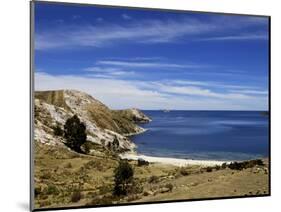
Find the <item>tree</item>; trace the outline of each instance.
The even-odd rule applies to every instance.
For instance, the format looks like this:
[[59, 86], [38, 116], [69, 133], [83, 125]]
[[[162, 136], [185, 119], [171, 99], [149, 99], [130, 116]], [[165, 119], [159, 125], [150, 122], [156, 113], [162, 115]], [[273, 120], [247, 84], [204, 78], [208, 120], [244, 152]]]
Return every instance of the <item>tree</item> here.
[[77, 115], [74, 115], [74, 116], [68, 119], [67, 120], [64, 126], [64, 137], [65, 137], [67, 142], [66, 145], [70, 147], [72, 149], [77, 152], [82, 152], [81, 149], [81, 145], [83, 145], [86, 141], [86, 136], [87, 138], [86, 131], [86, 127], [84, 123], [82, 122], [80, 122], [80, 120]]
[[113, 151], [117, 151], [119, 147], [119, 141], [116, 135], [115, 136], [111, 146], [113, 150]]
[[113, 193], [118, 196], [123, 195], [127, 195], [133, 183], [133, 178], [134, 172], [132, 166], [125, 160], [120, 160], [119, 163], [118, 167], [115, 169], [114, 174], [115, 172], [114, 179], [115, 184]]
[[60, 126], [58, 124], [53, 128], [54, 132], [54, 135], [59, 136], [63, 136], [63, 132], [64, 133]]

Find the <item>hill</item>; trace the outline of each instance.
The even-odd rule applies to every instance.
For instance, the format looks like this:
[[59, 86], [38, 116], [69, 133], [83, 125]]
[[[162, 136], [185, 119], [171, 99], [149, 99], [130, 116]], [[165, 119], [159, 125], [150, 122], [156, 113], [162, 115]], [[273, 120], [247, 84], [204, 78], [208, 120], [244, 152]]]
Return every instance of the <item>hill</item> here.
[[35, 91], [35, 141], [51, 145], [60, 145], [64, 143], [63, 138], [56, 136], [53, 130], [57, 127], [63, 128], [63, 126], [68, 118], [76, 114], [81, 121], [85, 123], [87, 131], [87, 140], [95, 144], [99, 144], [105, 147], [111, 146], [111, 145], [115, 138], [119, 141], [118, 151], [134, 151], [136, 146], [131, 142], [127, 136], [144, 132], [145, 130], [137, 125], [138, 123], [142, 123], [150, 121], [150, 118], [137, 109], [117, 110], [112, 110], [102, 103], [86, 93], [74, 90], [56, 90], [52, 91]]

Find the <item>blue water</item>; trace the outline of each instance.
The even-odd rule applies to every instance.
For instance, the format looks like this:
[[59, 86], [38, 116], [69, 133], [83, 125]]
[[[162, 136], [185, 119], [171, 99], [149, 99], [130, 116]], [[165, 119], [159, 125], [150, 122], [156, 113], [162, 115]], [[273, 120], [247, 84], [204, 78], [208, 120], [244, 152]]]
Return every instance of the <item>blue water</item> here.
[[172, 111], [168, 112], [158, 111], [142, 111], [147, 115], [152, 118], [152, 122], [140, 126], [148, 129], [145, 133], [130, 137], [138, 145], [137, 152], [143, 154], [153, 156], [197, 159], [218, 160], [245, 160], [268, 156], [269, 141], [268, 128], [268, 116], [261, 115], [261, 112], [253, 111]]

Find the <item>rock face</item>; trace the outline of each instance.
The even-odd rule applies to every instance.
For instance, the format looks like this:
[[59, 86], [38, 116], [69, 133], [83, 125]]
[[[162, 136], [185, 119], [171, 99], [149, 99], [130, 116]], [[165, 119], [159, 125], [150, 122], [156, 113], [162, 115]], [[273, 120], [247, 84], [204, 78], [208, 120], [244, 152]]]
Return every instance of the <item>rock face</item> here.
[[[82, 122], [84, 122], [86, 126], [87, 136], [88, 141], [108, 147], [115, 145], [115, 151], [132, 151], [136, 148], [135, 144], [131, 142], [127, 136], [144, 132], [145, 130], [137, 125], [137, 123], [142, 123], [150, 121], [148, 117], [140, 111], [136, 109], [120, 110], [112, 110], [99, 101], [87, 94], [76, 90], [58, 90], [54, 91], [35, 91], [35, 102], [34, 137], [35, 141], [50, 145], [61, 145], [65, 142], [63, 137], [56, 136], [54, 133], [54, 129], [57, 125], [63, 129], [66, 120], [76, 114]], [[116, 147], [116, 139], [119, 146]]]
[[130, 120], [135, 121], [133, 122], [137, 124], [140, 123], [147, 123], [151, 121], [151, 119], [142, 112], [139, 110], [135, 108], [131, 108], [133, 109], [122, 110], [116, 111], [118, 112], [124, 117], [125, 117]]

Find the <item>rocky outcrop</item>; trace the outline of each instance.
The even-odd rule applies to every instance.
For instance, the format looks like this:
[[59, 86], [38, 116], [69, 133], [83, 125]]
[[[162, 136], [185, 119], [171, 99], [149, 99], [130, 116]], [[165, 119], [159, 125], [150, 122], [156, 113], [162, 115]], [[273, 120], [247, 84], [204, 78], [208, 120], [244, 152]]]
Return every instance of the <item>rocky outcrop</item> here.
[[86, 93], [74, 90], [60, 90], [58, 91], [41, 91], [35, 92], [35, 121], [34, 140], [49, 145], [61, 145], [65, 142], [63, 138], [55, 135], [54, 132], [54, 128], [58, 126], [62, 128], [67, 119], [76, 114], [81, 121], [85, 123], [87, 132], [87, 140], [96, 144], [100, 144], [107, 148], [114, 148], [115, 151], [134, 151], [135, 147], [135, 144], [131, 142], [127, 136], [129, 135], [141, 133], [145, 130], [136, 124], [149, 121], [151, 120], [138, 110], [133, 109], [118, 111], [112, 110], [102, 103]]
[[137, 124], [140, 123], [147, 123], [151, 121], [151, 119], [142, 112], [139, 110], [135, 108], [131, 108], [133, 109], [120, 110], [116, 112], [120, 113], [123, 117], [125, 117], [130, 120]]

